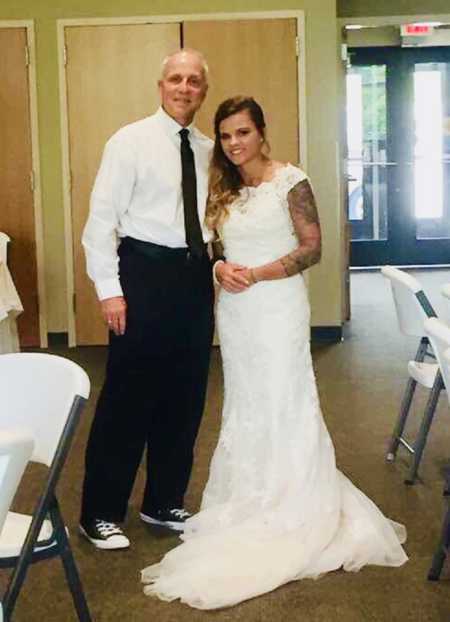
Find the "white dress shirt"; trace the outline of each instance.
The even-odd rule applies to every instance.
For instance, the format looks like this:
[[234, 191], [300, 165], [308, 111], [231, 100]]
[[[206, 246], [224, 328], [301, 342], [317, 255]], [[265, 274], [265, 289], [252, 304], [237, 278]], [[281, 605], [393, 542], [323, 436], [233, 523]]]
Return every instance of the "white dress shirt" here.
[[[117, 251], [119, 238], [128, 236], [141, 240], [173, 248], [186, 247], [181, 179], [180, 132], [182, 127], [160, 107], [154, 115], [123, 127], [110, 138], [107, 142], [91, 196], [89, 217], [82, 236], [82, 241], [86, 254], [88, 275], [94, 282], [99, 300], [123, 294], [119, 280]], [[194, 153], [197, 184], [197, 203], [200, 223], [204, 223], [207, 194], [207, 179], [210, 154], [213, 142], [190, 124], [189, 140]], [[211, 232], [202, 224], [204, 242], [209, 242], [212, 237]]]

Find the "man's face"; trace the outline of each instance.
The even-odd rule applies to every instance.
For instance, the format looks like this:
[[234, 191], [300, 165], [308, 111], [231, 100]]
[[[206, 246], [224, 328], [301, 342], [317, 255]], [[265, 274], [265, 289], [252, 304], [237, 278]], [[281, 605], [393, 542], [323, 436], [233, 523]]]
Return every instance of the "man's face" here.
[[196, 112], [200, 107], [206, 95], [208, 87], [202, 64], [197, 55], [189, 52], [181, 52], [169, 59], [165, 67], [163, 75], [158, 83], [162, 105], [165, 111], [181, 125], [185, 126], [190, 124]]

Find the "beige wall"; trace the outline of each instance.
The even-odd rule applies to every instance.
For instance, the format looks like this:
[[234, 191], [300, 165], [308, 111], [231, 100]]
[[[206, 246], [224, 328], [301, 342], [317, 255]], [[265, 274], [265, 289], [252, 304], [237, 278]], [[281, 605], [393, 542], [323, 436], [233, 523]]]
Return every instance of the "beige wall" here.
[[348, 30], [345, 34], [346, 42], [349, 47], [361, 47], [384, 46], [399, 46], [401, 42], [399, 26], [380, 26], [382, 27], [365, 28], [358, 30]]
[[44, 228], [45, 264], [49, 314], [48, 327], [50, 332], [66, 331], [67, 327], [64, 228], [62, 191], [56, 19], [181, 14], [193, 13], [286, 10], [304, 10], [306, 21], [306, 74], [308, 145], [308, 172], [314, 184], [320, 208], [324, 234], [324, 254], [322, 264], [311, 271], [310, 288], [314, 326], [335, 326], [341, 324], [342, 281], [341, 266], [341, 236], [342, 220], [338, 196], [337, 162], [338, 128], [336, 51], [337, 47], [336, 12], [335, 0], [184, 0], [116, 0], [112, 3], [106, 0], [63, 0], [56, 6], [53, 0], [23, 0], [19, 3], [14, 0], [2, 0], [0, 7], [0, 20], [35, 19], [36, 35], [39, 127]]

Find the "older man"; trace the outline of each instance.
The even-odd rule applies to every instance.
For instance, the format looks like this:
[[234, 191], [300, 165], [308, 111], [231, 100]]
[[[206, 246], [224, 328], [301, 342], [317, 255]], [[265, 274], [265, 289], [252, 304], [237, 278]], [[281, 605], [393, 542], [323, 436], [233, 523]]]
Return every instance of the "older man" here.
[[182, 504], [192, 466], [194, 445], [204, 405], [213, 327], [213, 291], [210, 262], [206, 250], [209, 234], [203, 225], [207, 193], [207, 168], [212, 142], [191, 124], [207, 93], [207, 65], [199, 51], [183, 49], [167, 57], [163, 63], [159, 87], [161, 106], [155, 114], [121, 129], [108, 140], [92, 194], [90, 213], [83, 236], [88, 272], [95, 285], [104, 318], [111, 330], [105, 382], [100, 395], [87, 447], [80, 530], [97, 548], [108, 549], [127, 548], [130, 542], [119, 525], [125, 518], [130, 495], [145, 446], [147, 450], [147, 478], [140, 515], [144, 522], [162, 525], [181, 531], [188, 514]]

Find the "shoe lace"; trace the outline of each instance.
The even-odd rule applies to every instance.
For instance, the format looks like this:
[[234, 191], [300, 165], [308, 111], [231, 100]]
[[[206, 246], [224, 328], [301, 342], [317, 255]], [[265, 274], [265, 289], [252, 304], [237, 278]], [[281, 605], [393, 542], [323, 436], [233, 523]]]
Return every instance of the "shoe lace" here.
[[173, 515], [181, 519], [190, 517], [190, 513], [188, 512], [184, 509], [172, 509], [171, 512]]
[[114, 534], [121, 534], [122, 530], [115, 523], [109, 522], [103, 520], [99, 520], [96, 522], [96, 526], [99, 532], [104, 536], [108, 536]]

